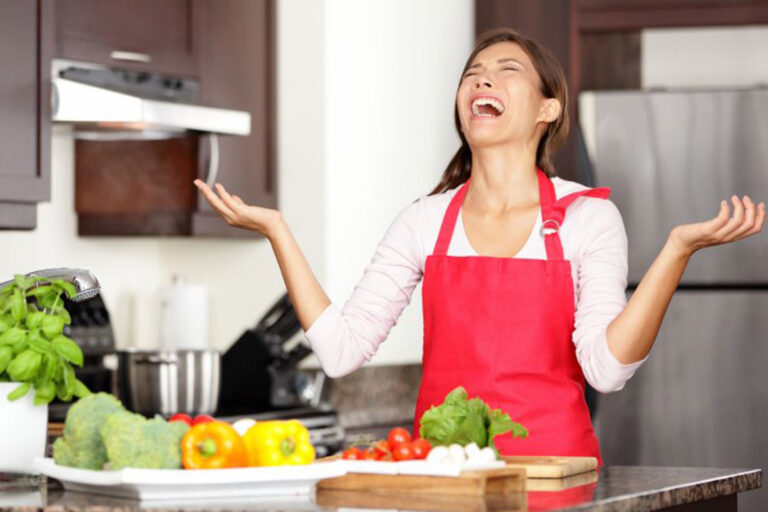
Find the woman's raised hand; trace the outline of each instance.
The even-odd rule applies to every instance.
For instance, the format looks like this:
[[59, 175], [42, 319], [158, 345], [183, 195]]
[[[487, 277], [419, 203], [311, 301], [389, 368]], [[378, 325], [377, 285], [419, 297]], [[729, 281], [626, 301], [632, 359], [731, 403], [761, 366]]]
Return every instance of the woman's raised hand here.
[[245, 204], [238, 196], [230, 195], [220, 183], [215, 185], [216, 193], [202, 180], [195, 180], [195, 184], [216, 212], [231, 226], [256, 231], [264, 235], [269, 241], [274, 252], [289, 295], [302, 327], [306, 332], [331, 302], [315, 277], [304, 255], [279, 211]]
[[194, 183], [204, 196], [213, 209], [231, 226], [256, 231], [269, 238], [282, 217], [277, 210], [248, 205], [238, 196], [229, 194], [221, 184], [215, 184], [217, 194], [202, 180], [196, 179]]
[[701, 248], [732, 242], [746, 238], [760, 232], [766, 218], [765, 205], [761, 202], [757, 207], [747, 195], [741, 201], [735, 194], [731, 199], [733, 206], [733, 215], [731, 216], [727, 200], [722, 201], [718, 215], [710, 220], [703, 222], [678, 226], [671, 231], [670, 239], [680, 250], [689, 255]]

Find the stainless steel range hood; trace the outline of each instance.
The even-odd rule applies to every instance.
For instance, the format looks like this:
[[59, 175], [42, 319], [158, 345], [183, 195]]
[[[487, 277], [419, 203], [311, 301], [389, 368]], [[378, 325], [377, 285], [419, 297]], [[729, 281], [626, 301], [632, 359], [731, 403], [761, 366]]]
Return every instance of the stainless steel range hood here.
[[84, 64], [65, 61], [55, 61], [52, 83], [52, 120], [56, 123], [73, 124], [77, 130], [139, 132], [176, 132], [191, 131], [215, 134], [246, 136], [250, 134], [250, 113], [241, 111], [197, 105], [193, 102], [197, 93], [197, 82], [193, 80], [168, 77], [130, 71], [110, 69]]

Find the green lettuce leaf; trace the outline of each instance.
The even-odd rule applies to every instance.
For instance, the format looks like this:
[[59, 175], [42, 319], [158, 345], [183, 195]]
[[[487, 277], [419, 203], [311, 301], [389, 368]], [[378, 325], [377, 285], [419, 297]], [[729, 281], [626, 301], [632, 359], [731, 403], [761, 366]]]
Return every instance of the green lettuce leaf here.
[[512, 432], [513, 437], [525, 438], [528, 433], [527, 429], [520, 424], [512, 421], [509, 415], [500, 409], [495, 409], [490, 412], [489, 417], [490, 423], [488, 429], [488, 435], [490, 440], [492, 440], [498, 435], [508, 432]]
[[498, 435], [510, 432], [516, 437], [526, 437], [527, 429], [520, 424], [512, 421], [508, 414], [499, 409], [491, 411], [488, 405], [480, 398], [469, 399], [466, 390], [462, 387], [458, 387], [447, 395], [442, 405], [432, 407], [424, 413], [421, 420], [419, 434], [433, 445], [449, 445], [454, 443], [465, 445], [475, 442], [481, 448], [491, 445], [495, 446], [493, 439]]

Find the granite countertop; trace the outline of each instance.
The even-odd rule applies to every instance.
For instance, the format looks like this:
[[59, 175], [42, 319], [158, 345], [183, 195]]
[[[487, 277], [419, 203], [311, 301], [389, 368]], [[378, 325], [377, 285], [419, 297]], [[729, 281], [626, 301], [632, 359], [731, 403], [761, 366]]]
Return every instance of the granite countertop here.
[[647, 511], [709, 499], [719, 499], [718, 503], [735, 507], [735, 494], [762, 487], [762, 471], [758, 469], [686, 468], [629, 466], [606, 466], [598, 473], [593, 472], [552, 482], [562, 490], [534, 490], [535, 484], [542, 481], [529, 481], [527, 493], [485, 498], [454, 498], [446, 499], [421, 497], [419, 502], [413, 498], [399, 499], [395, 496], [379, 495], [371, 502], [372, 493], [321, 492], [313, 496], [285, 498], [270, 498], [203, 501], [149, 503], [67, 491], [57, 481], [43, 477], [0, 474], [0, 509], [18, 512], [36, 511], [53, 512], [97, 512], [147, 510], [252, 510], [256, 511], [333, 510], [349, 507], [363, 507], [393, 510], [398, 508], [467, 511], [516, 510]]

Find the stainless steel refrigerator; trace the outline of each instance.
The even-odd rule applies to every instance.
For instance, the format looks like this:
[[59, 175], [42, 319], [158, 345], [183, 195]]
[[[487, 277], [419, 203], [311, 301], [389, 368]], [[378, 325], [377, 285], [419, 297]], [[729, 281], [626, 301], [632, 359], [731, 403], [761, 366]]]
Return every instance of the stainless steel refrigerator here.
[[[768, 226], [761, 235], [735, 243], [706, 249], [694, 254], [673, 299], [648, 360], [620, 392], [599, 396], [595, 420], [596, 430], [606, 464], [768, 468]], [[580, 98], [580, 115], [587, 156], [585, 177], [592, 185], [613, 187], [612, 199], [621, 211], [629, 239], [629, 289], [630, 295], [657, 255], [673, 226], [709, 219], [717, 214], [720, 201], [734, 194], [768, 202], [768, 89], [738, 90], [586, 92]], [[768, 500], [768, 488], [739, 495], [739, 510], [762, 510]]]

